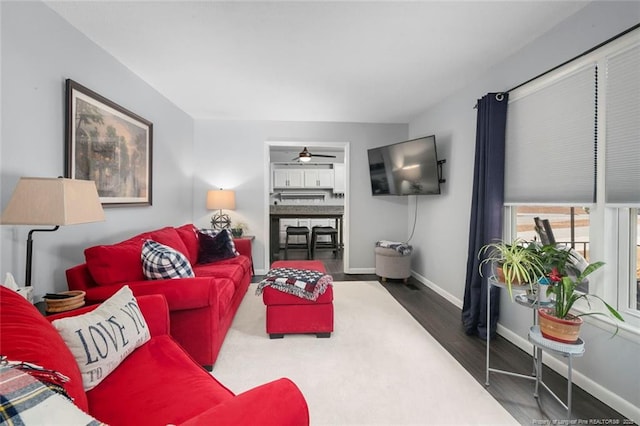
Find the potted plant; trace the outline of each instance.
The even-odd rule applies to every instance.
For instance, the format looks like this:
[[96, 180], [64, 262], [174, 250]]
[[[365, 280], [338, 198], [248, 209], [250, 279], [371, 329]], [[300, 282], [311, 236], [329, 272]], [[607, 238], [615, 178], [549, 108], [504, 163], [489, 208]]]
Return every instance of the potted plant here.
[[481, 276], [484, 264], [490, 263], [496, 270], [495, 274], [498, 282], [506, 284], [509, 291], [510, 296], [512, 296], [512, 285], [519, 285], [528, 284], [529, 288], [532, 289], [532, 285], [537, 282], [539, 278], [544, 276], [544, 267], [537, 246], [521, 239], [517, 239], [512, 242], [507, 242], [499, 240], [484, 246], [479, 250], [478, 256], [483, 259], [479, 265]]
[[[603, 303], [611, 315], [618, 320], [624, 321], [621, 315], [611, 306], [598, 296], [576, 291], [577, 287], [592, 273], [603, 266], [604, 262], [599, 261], [590, 264], [577, 276], [565, 273], [567, 262], [561, 267], [553, 266], [548, 276], [550, 283], [547, 290], [547, 295], [553, 295], [552, 305], [548, 307], [542, 307], [538, 309], [538, 315], [541, 334], [546, 338], [566, 343], [575, 343], [578, 339], [580, 327], [583, 323], [582, 316], [591, 315], [607, 315], [601, 312], [587, 312], [580, 314], [575, 314], [570, 312], [575, 302], [581, 299], [586, 300], [590, 309], [591, 307], [590, 298], [597, 298]], [[618, 329], [616, 325], [616, 335]]]
[[242, 236], [244, 231], [247, 227], [246, 224], [242, 223], [237, 223], [231, 227], [231, 231], [233, 236], [237, 238], [241, 237]]
[[576, 275], [580, 273], [573, 265], [570, 259], [575, 259], [574, 252], [571, 251], [570, 247], [557, 244], [547, 244], [549, 245], [538, 246], [538, 251], [544, 270], [544, 276], [547, 277], [550, 275], [555, 267], [558, 273], [565, 275], [568, 273]]

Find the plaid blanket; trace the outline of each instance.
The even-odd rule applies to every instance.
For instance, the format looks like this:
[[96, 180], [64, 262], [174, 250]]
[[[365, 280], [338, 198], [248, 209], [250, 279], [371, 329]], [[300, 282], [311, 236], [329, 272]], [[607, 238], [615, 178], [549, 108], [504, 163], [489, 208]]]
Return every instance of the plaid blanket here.
[[269, 271], [266, 276], [258, 285], [255, 294], [260, 295], [265, 287], [269, 286], [277, 290], [302, 298], [314, 301], [326, 291], [327, 286], [332, 285], [333, 279], [331, 275], [325, 275], [324, 273], [317, 271], [292, 268], [274, 268]]
[[385, 240], [381, 240], [376, 242], [376, 247], [388, 248], [396, 251], [403, 255], [411, 254], [412, 250], [412, 246], [406, 243], [400, 242], [394, 242]]
[[103, 424], [82, 411], [69, 400], [62, 389], [56, 389], [55, 385], [49, 386], [33, 377], [27, 372], [14, 366], [0, 366], [0, 424], [15, 425], [44, 424], [65, 424], [98, 426]]

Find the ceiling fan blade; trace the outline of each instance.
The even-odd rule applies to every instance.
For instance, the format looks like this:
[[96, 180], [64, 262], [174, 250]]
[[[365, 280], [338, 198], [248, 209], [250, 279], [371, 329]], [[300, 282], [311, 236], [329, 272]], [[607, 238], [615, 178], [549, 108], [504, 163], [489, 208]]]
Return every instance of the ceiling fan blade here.
[[311, 154], [312, 157], [321, 157], [332, 158], [336, 158], [336, 156], [334, 155], [329, 155], [315, 154]]

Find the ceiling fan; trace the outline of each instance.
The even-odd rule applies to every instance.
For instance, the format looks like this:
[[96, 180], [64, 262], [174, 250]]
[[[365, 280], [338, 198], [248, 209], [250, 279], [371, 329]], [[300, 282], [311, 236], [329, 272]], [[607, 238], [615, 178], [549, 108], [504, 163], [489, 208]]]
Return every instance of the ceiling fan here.
[[334, 155], [312, 154], [312, 153], [308, 151], [307, 147], [303, 147], [305, 148], [297, 155], [299, 156], [293, 159], [294, 160], [298, 160], [302, 162], [307, 162], [311, 161], [311, 157], [315, 157], [336, 158], [336, 156]]

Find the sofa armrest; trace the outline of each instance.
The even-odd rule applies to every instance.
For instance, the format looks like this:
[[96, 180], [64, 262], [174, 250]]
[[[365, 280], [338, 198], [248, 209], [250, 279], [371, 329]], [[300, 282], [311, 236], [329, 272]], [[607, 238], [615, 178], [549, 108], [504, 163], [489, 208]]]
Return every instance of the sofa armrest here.
[[250, 239], [246, 238], [242, 238], [238, 239], [234, 239], [234, 242], [236, 249], [239, 253], [241, 255], [247, 256], [251, 261], [252, 259], [252, 244]]
[[309, 425], [309, 415], [307, 403], [299, 389], [293, 382], [284, 377], [249, 390], [206, 411], [182, 424], [183, 426], [210, 425], [214, 424], [229, 425], [267, 425], [290, 426], [304, 426]]
[[[142, 314], [149, 328], [150, 333], [152, 337], [167, 334], [169, 334], [169, 311], [166, 298], [160, 294], [152, 294], [154, 295], [135, 296]], [[46, 318], [51, 322], [57, 319], [76, 316], [92, 311], [100, 305], [92, 305], [77, 309], [47, 316]]]
[[87, 291], [87, 289], [94, 287], [97, 285], [90, 274], [89, 270], [85, 262], [75, 266], [66, 270], [65, 272], [69, 289], [70, 290], [76, 290]]

